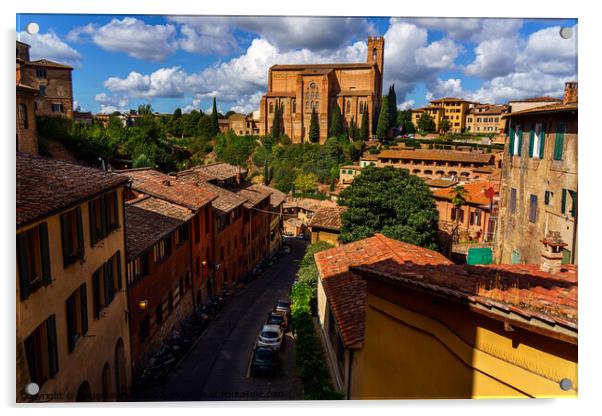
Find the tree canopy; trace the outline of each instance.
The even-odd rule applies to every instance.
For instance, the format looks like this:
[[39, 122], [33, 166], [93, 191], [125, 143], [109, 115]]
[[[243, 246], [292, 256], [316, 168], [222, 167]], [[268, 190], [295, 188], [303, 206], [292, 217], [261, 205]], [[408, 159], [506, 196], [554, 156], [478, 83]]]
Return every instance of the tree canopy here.
[[334, 137], [342, 135], [344, 133], [342, 116], [340, 108], [337, 101], [335, 101], [332, 107], [331, 114], [330, 126], [329, 137]]
[[369, 135], [369, 116], [367, 108], [366, 108], [363, 113], [362, 115], [361, 124], [359, 132], [359, 137], [362, 141], [368, 139]]
[[397, 123], [397, 101], [394, 84], [390, 86], [388, 96], [389, 118], [389, 126], [394, 127]]
[[317, 114], [314, 108], [312, 108], [311, 116], [310, 117], [309, 138], [310, 142], [315, 143], [319, 142], [320, 130]]
[[380, 141], [384, 141], [388, 137], [389, 127], [390, 129], [389, 111], [388, 96], [383, 96], [380, 110], [376, 132], [377, 137]]
[[340, 236], [340, 242], [347, 243], [369, 237], [377, 233], [381, 233], [391, 238], [428, 248], [435, 250], [438, 246], [437, 233], [438, 213], [430, 189], [419, 177], [409, 174], [407, 170], [390, 167], [380, 168], [369, 166], [362, 170], [361, 174], [354, 179], [352, 185], [342, 191], [340, 197], [339, 204], [349, 208], [342, 216], [343, 225]]
[[417, 126], [420, 131], [431, 132], [435, 130], [435, 123], [433, 119], [428, 113], [424, 112], [423, 112], [419, 118], [417, 124], [419, 125]]

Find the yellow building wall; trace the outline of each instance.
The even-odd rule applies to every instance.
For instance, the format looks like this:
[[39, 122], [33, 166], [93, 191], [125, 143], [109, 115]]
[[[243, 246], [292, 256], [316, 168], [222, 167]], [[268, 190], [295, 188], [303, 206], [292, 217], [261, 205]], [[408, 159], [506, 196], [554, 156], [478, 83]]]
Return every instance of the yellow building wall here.
[[316, 230], [312, 229], [311, 236], [311, 243], [313, 244], [320, 241], [326, 242], [336, 246], [340, 245], [338, 241], [339, 234], [322, 230]]
[[[437, 306], [427, 300], [421, 303], [425, 309], [433, 308], [433, 314], [436, 319], [400, 306], [369, 293], [367, 300], [365, 342], [360, 357], [361, 363], [355, 363], [352, 378], [353, 398], [372, 399], [495, 398], [544, 397], [577, 397], [577, 346], [534, 334], [524, 336], [521, 331], [502, 333], [486, 323], [487, 319], [469, 311], [463, 313], [447, 308], [448, 304]], [[573, 389], [564, 392], [558, 384], [564, 377], [573, 381]]]
[[[88, 207], [87, 201], [80, 205], [82, 212], [83, 238], [85, 251], [83, 263], [76, 262], [64, 269], [63, 264], [60, 215], [76, 207], [71, 208], [19, 229], [18, 234], [46, 221], [48, 228], [49, 254], [52, 283], [35, 291], [24, 301], [20, 301], [18, 266], [17, 270], [17, 351], [24, 355], [23, 341], [42, 323], [51, 315], [55, 314], [58, 355], [58, 373], [42, 385], [40, 395], [60, 394], [58, 401], [73, 401], [80, 385], [84, 381], [88, 381], [95, 401], [102, 400], [102, 373], [105, 363], [109, 363], [112, 389], [115, 385], [115, 348], [120, 338], [123, 342], [126, 389], [131, 383], [131, 366], [129, 332], [127, 318], [127, 310], [124, 235], [124, 226], [123, 209], [119, 210], [119, 228], [112, 232], [95, 246], [91, 247]], [[95, 320], [93, 308], [93, 291], [92, 274], [119, 250], [121, 251], [122, 290], [118, 292], [110, 305], [101, 311], [101, 319]], [[72, 352], [68, 353], [67, 332], [66, 301], [84, 282], [86, 283], [88, 316], [88, 333], [77, 342]], [[29, 373], [26, 359], [22, 359], [17, 370], [17, 401], [28, 399], [23, 394], [23, 389], [29, 381]], [[123, 186], [118, 191], [118, 206], [123, 208]]]

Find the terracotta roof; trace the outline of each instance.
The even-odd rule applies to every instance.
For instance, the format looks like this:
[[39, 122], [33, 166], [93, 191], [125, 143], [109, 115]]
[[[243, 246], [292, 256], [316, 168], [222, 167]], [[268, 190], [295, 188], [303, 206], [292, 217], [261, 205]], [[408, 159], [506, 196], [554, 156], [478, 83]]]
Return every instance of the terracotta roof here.
[[52, 61], [45, 59], [41, 59], [39, 60], [26, 62], [27, 65], [37, 66], [41, 66], [46, 67], [58, 69], [68, 69], [72, 71], [73, 67], [63, 64]]
[[65, 162], [17, 152], [16, 157], [16, 223], [18, 227], [73, 206], [115, 187], [127, 184], [128, 180], [126, 176]]
[[[220, 162], [212, 164], [199, 166], [197, 166], [179, 173], [195, 172], [199, 177], [201, 179], [209, 181], [214, 180], [225, 180], [235, 178], [239, 173], [239, 167], [225, 163]], [[247, 172], [247, 169], [240, 167], [240, 174], [244, 176]]]
[[480, 163], [487, 164], [491, 162], [493, 155], [491, 154], [472, 152], [463, 152], [444, 150], [392, 150], [383, 150], [380, 154], [376, 155], [378, 159], [401, 159], [418, 160], [443, 161], [473, 163]]
[[315, 254], [316, 263], [328, 302], [332, 309], [343, 339], [343, 343], [348, 347], [363, 341], [364, 334], [365, 300], [366, 292], [365, 285], [357, 274], [349, 272], [350, 267], [381, 262], [385, 260], [391, 260], [395, 263], [400, 264], [411, 262], [422, 265], [429, 264], [453, 264], [449, 260], [437, 252], [388, 238], [381, 234], [377, 234], [372, 237], [319, 252]]
[[276, 70], [298, 70], [321, 69], [353, 69], [370, 68], [376, 65], [375, 64], [361, 63], [339, 63], [335, 64], [282, 64], [274, 65], [269, 69]]
[[336, 206], [336, 203], [334, 201], [311, 199], [313, 198], [299, 198], [295, 199], [289, 200], [284, 203], [283, 208], [300, 208], [309, 211], [317, 211], [320, 207], [325, 206]]
[[368, 278], [392, 282], [404, 286], [438, 294], [444, 297], [477, 304], [492, 312], [504, 314], [516, 314], [527, 320], [536, 319], [552, 326], [561, 325], [576, 332], [578, 323], [577, 304], [578, 287], [577, 282], [577, 265], [564, 265], [559, 273], [553, 274], [541, 271], [538, 264], [493, 265], [483, 266], [458, 265], [454, 264], [442, 266], [432, 265], [394, 264], [388, 260], [377, 264], [352, 267], [352, 271]]
[[232, 190], [239, 196], [245, 199], [247, 201], [243, 204], [247, 208], [252, 208], [267, 198], [269, 198], [271, 194], [268, 190], [258, 187], [252, 185], [245, 188], [236, 188]]
[[455, 97], [443, 97], [443, 98], [432, 100], [430, 100], [431, 103], [438, 102], [457, 101], [466, 102], [470, 102], [470, 101]]
[[558, 112], [574, 111], [578, 110], [578, 104], [574, 103], [564, 104], [562, 102], [558, 103], [541, 106], [535, 107], [523, 110], [510, 113], [502, 116], [502, 118], [510, 118], [514, 116], [526, 115], [543, 113]]
[[143, 252], [157, 242], [182, 225], [193, 216], [192, 211], [188, 209], [157, 198], [146, 198], [126, 204], [125, 210], [126, 234], [126, 253], [127, 261], [131, 261], [137, 257]]
[[313, 227], [325, 229], [340, 232], [342, 225], [342, 220], [341, 216], [348, 208], [344, 206], [337, 206], [335, 207], [325, 207], [319, 208], [311, 219], [308, 224], [309, 227]]
[[260, 184], [253, 184], [248, 188], [253, 189], [261, 190], [259, 191], [270, 194], [270, 204], [272, 208], [276, 208], [284, 202], [286, 198], [286, 194], [276, 189], [266, 185]]
[[424, 181], [429, 187], [446, 188], [457, 184], [459, 180], [438, 179], [433, 179], [429, 180]]
[[519, 100], [511, 100], [508, 102], [559, 102], [563, 101], [561, 99], [548, 96], [542, 96], [538, 97], [533, 97], [525, 99]]
[[38, 90], [28, 85], [20, 83], [16, 83], [16, 89], [22, 91], [36, 93], [34, 92], [38, 92]]
[[176, 180], [180, 182], [187, 183], [199, 187], [199, 188], [212, 193], [216, 195], [216, 198], [212, 202], [212, 207], [223, 212], [228, 212], [244, 203], [247, 200], [228, 190], [199, 179], [196, 174], [192, 173], [182, 175], [178, 174]]
[[172, 177], [150, 168], [124, 170], [119, 171], [132, 179], [131, 188], [149, 195], [163, 199], [194, 210], [198, 210], [212, 201], [217, 196], [208, 190], [204, 190], [189, 184], [178, 181]]
[[345, 165], [347, 166], [343, 166], [339, 169], [346, 169], [362, 171], [362, 167], [357, 165]]
[[[492, 105], [486, 104], [488, 105], [478, 105], [468, 110], [468, 114], [477, 116], [482, 115], [501, 115], [506, 109], [507, 111], [507, 106], [501, 105]], [[476, 110], [480, 108], [484, 110], [478, 111]]]
[[[461, 185], [467, 192], [465, 199], [469, 203], [480, 205], [487, 205], [491, 203], [490, 199], [485, 196], [485, 190], [491, 187], [499, 194], [499, 184], [488, 181], [475, 181], [462, 185]], [[433, 192], [433, 197], [449, 200], [453, 199], [453, 194], [454, 188], [448, 187], [450, 188], [439, 189]]]
[[361, 160], [373, 161], [377, 161], [378, 159], [377, 154], [372, 154], [369, 152], [364, 152], [360, 159]]

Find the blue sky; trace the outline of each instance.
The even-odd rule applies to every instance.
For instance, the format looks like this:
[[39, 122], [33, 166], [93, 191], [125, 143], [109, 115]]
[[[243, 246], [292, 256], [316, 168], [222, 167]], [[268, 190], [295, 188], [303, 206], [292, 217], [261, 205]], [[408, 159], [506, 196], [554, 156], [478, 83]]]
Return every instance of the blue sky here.
[[[300, 63], [363, 62], [366, 58], [366, 38], [370, 35], [385, 36], [384, 89], [394, 83], [400, 108], [420, 107], [430, 99], [445, 96], [460, 96], [480, 102], [502, 103], [512, 99], [544, 95], [561, 96], [564, 82], [577, 79], [577, 19], [527, 19], [348, 18], [284, 17], [93, 15], [17, 15], [17, 38], [31, 45], [32, 59], [46, 58], [74, 66], [73, 77], [74, 99], [83, 111], [104, 112], [134, 108], [143, 103], [150, 103], [157, 112], [173, 112], [178, 106], [185, 111], [209, 109], [213, 96], [217, 97], [219, 110], [249, 112], [258, 108], [259, 100], [267, 88], [267, 68], [273, 64]], [[39, 23], [40, 31], [35, 36], [23, 30], [29, 22]], [[563, 40], [559, 34], [560, 27], [572, 27], [573, 37]]]

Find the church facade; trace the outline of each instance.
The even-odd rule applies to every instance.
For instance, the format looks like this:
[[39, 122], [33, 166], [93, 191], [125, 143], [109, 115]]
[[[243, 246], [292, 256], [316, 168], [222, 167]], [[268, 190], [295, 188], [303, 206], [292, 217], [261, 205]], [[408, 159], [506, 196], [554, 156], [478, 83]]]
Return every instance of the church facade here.
[[330, 116], [334, 103], [337, 101], [347, 127], [353, 118], [360, 126], [362, 115], [366, 109], [368, 113], [370, 130], [375, 124], [381, 100], [384, 58], [384, 37], [368, 37], [367, 63], [275, 65], [268, 70], [268, 93], [261, 98], [260, 105], [259, 135], [269, 134], [273, 122], [276, 105], [280, 106], [283, 118], [284, 132], [295, 143], [309, 141], [309, 131], [311, 112], [315, 108], [318, 118], [320, 131], [319, 140], [323, 144], [328, 136]]

